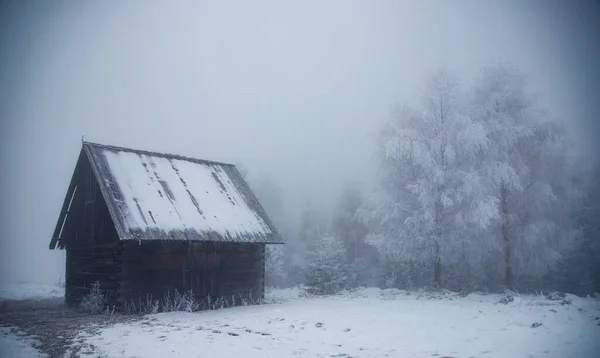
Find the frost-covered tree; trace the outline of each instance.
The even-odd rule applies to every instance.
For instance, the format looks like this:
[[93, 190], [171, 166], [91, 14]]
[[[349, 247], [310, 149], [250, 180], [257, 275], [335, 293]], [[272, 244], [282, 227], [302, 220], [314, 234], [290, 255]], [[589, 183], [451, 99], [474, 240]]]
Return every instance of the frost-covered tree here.
[[363, 205], [363, 197], [361, 191], [354, 186], [347, 185], [342, 192], [339, 203], [335, 209], [332, 229], [335, 235], [340, 238], [347, 248], [348, 270], [348, 286], [352, 287], [365, 286], [372, 286], [376, 284], [377, 270], [378, 263], [376, 250], [373, 246], [366, 243], [367, 227], [356, 214]]
[[381, 190], [372, 197], [370, 209], [364, 212], [373, 229], [371, 240], [388, 256], [392, 255], [403, 260], [429, 263], [433, 269], [433, 285], [441, 287], [442, 262], [452, 262], [458, 260], [463, 249], [476, 247], [462, 244], [469, 237], [464, 233], [475, 225], [485, 227], [488, 223], [489, 206], [485, 200], [479, 200], [477, 186], [480, 181], [473, 163], [487, 146], [487, 139], [482, 127], [463, 114], [460, 98], [461, 94], [457, 79], [447, 73], [439, 72], [429, 80], [419, 106], [414, 109], [404, 105], [384, 128], [379, 143], [379, 151], [381, 158]]
[[303, 284], [306, 276], [306, 257], [318, 235], [318, 226], [316, 216], [310, 202], [306, 202], [302, 211], [297, 234], [286, 245], [284, 249], [284, 266], [289, 283], [293, 285]]
[[345, 288], [347, 280], [346, 264], [347, 260], [347, 249], [343, 242], [334, 235], [326, 234], [317, 238], [308, 254], [307, 259], [306, 283], [308, 292], [314, 294], [334, 294]]
[[[485, 67], [469, 91], [461, 92], [455, 79], [443, 73], [436, 74], [426, 88], [423, 100], [416, 106], [403, 106], [384, 128], [378, 142], [378, 153], [380, 157], [380, 188], [359, 212], [369, 227], [369, 239], [380, 251], [389, 284], [409, 286], [416, 283], [421, 286], [422, 266], [428, 264], [433, 267], [435, 286], [440, 286], [442, 277], [451, 281], [448, 286], [455, 288], [476, 287], [498, 287], [501, 278], [505, 287], [513, 288], [517, 277], [522, 288], [525, 280], [541, 288], [542, 276], [554, 267], [562, 256], [579, 243], [580, 232], [594, 226], [588, 224], [580, 231], [576, 224], [575, 213], [582, 197], [577, 178], [579, 171], [565, 129], [538, 107], [532, 95], [527, 92], [525, 77], [505, 64]], [[442, 262], [447, 268], [442, 276]]]
[[349, 186], [344, 189], [341, 195], [340, 201], [334, 214], [333, 229], [335, 232], [348, 247], [348, 257], [350, 261], [354, 261], [361, 256], [361, 249], [364, 243], [367, 232], [366, 225], [357, 218], [356, 214], [358, 210], [363, 204], [363, 200], [361, 192], [355, 187]]
[[547, 271], [560, 258], [560, 252], [576, 235], [568, 212], [577, 196], [577, 191], [573, 186], [570, 174], [572, 163], [568, 155], [569, 151], [563, 128], [548, 119], [547, 114], [537, 108], [534, 97], [526, 92], [524, 76], [508, 66], [501, 64], [483, 68], [475, 84], [470, 108], [471, 117], [483, 128], [488, 140], [484, 158], [481, 162], [482, 181], [478, 186], [490, 200], [495, 209], [491, 211], [492, 225], [488, 235], [490, 245], [502, 251], [504, 264], [504, 285], [512, 289], [516, 270], [523, 275], [538, 275]]

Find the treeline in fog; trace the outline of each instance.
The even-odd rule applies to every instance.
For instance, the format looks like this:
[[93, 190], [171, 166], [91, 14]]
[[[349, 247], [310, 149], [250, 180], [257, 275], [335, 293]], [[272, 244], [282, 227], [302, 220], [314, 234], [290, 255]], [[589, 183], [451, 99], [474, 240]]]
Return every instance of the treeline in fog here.
[[307, 201], [299, 218], [284, 217], [285, 199], [279, 186], [270, 180], [250, 181], [264, 207], [288, 244], [268, 247], [267, 279], [272, 286], [306, 285], [308, 291], [317, 294], [334, 293], [342, 289], [363, 286], [406, 288], [442, 288], [459, 291], [499, 291], [506, 289], [531, 292], [555, 290], [584, 294], [600, 291], [600, 166], [587, 165], [576, 155], [567, 130], [536, 102], [535, 94], [528, 91], [526, 77], [517, 70], [505, 64], [494, 64], [481, 69], [474, 80], [467, 84], [449, 72], [441, 71], [424, 80], [422, 88], [416, 89], [417, 100], [400, 103], [377, 137], [377, 185], [373, 192], [364, 192], [353, 186], [346, 187], [332, 213], [324, 216]]

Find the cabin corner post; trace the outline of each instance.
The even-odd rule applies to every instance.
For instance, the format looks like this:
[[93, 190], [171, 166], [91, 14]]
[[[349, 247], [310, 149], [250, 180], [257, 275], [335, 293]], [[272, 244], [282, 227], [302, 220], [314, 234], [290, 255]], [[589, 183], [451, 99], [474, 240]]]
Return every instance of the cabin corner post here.
[[65, 304], [69, 304], [68, 297], [69, 279], [70, 281], [69, 268], [70, 270], [69, 259], [69, 251], [67, 248], [65, 251], [65, 264], [64, 262], [65, 267], [64, 288], [64, 300]]
[[125, 312], [126, 307], [125, 303], [123, 299], [123, 287], [122, 283], [123, 271], [123, 241], [119, 240], [115, 246], [113, 255], [115, 259], [116, 270], [115, 279], [115, 290], [113, 300], [113, 304], [114, 308], [121, 312]]
[[262, 285], [262, 293], [261, 298], [263, 299], [265, 298], [266, 280], [266, 244], [262, 244], [261, 246], [262, 248], [261, 252], [262, 256], [261, 264], [262, 268], [262, 277], [261, 281]]

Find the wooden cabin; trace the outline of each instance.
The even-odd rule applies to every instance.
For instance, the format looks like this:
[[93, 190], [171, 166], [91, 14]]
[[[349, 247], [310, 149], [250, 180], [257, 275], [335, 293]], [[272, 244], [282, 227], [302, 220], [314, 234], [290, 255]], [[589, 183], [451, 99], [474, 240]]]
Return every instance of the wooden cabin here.
[[65, 298], [66, 304], [77, 304], [97, 280], [109, 304], [123, 310], [131, 304], [136, 305], [148, 299], [161, 300], [167, 295], [191, 291], [199, 302], [221, 300], [227, 305], [239, 304], [243, 300], [259, 299], [264, 296], [265, 245], [283, 243], [276, 229], [251, 190], [234, 165], [167, 154], [82, 142], [82, 148], [71, 179], [50, 245], [50, 249], [66, 249]]

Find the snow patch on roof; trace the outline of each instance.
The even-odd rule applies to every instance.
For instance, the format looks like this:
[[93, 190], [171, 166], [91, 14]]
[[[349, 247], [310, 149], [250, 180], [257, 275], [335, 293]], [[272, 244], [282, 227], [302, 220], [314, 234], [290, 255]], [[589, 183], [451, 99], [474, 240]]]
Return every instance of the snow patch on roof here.
[[115, 201], [122, 215], [123, 228], [130, 233], [141, 232], [141, 239], [153, 238], [157, 235], [143, 235], [152, 232], [162, 232], [168, 237], [172, 232], [185, 233], [195, 232], [200, 236], [211, 234], [234, 241], [265, 241], [265, 237], [274, 234], [260, 212], [256, 210], [240, 190], [240, 183], [230, 176], [232, 170], [226, 170], [224, 165], [209, 162], [205, 163], [127, 151], [118, 151], [108, 148], [101, 148], [101, 155], [105, 158], [112, 181], [119, 187], [120, 195], [115, 195]]

